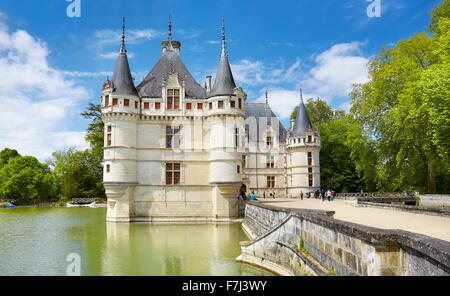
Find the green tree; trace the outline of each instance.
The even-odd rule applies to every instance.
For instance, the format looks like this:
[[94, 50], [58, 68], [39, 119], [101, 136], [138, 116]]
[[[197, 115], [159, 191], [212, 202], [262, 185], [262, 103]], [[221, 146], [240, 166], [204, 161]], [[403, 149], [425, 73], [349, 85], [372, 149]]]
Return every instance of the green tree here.
[[85, 198], [104, 198], [105, 194], [102, 183], [102, 174], [99, 170], [99, 166], [91, 151], [87, 150], [83, 151], [76, 151], [72, 148], [68, 149], [68, 150], [55, 152], [51, 155], [53, 156], [49, 163], [54, 169], [54, 172], [57, 178], [57, 187], [62, 199]]
[[7, 164], [10, 159], [17, 157], [21, 156], [20, 155], [17, 151], [17, 150], [6, 148], [1, 151], [0, 152], [0, 168]]
[[0, 170], [0, 197], [11, 199], [28, 199], [32, 203], [39, 201], [53, 201], [56, 197], [56, 192], [55, 177], [49, 168], [49, 167], [41, 163], [35, 158], [31, 156], [20, 156], [10, 159]]
[[448, 1], [445, 1], [433, 11], [430, 30], [435, 33], [431, 37], [424, 33], [416, 34], [408, 39], [402, 40], [393, 48], [384, 48], [369, 64], [370, 79], [367, 83], [355, 86], [351, 94], [352, 100], [352, 112], [355, 116], [364, 134], [373, 140], [376, 159], [376, 172], [377, 188], [382, 191], [396, 191], [408, 189], [417, 189], [430, 192], [446, 191], [449, 169], [448, 153], [449, 149], [449, 81], [448, 53], [449, 43], [449, 21], [450, 9]]

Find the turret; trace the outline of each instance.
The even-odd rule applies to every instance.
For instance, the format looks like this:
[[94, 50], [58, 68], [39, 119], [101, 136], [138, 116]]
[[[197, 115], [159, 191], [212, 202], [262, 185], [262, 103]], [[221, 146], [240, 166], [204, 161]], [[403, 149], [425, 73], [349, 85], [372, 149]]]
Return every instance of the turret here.
[[102, 119], [105, 125], [104, 130], [105, 137], [104, 150], [104, 184], [109, 204], [108, 208], [107, 219], [113, 221], [128, 221], [132, 207], [132, 197], [134, 188], [137, 184], [136, 157], [137, 131], [137, 123], [140, 109], [139, 96], [134, 84], [129, 65], [125, 43], [125, 24], [123, 20], [122, 31], [122, 38], [121, 45], [116, 64], [114, 73], [111, 81], [108, 79], [103, 86], [103, 98]]
[[320, 140], [320, 134], [313, 128], [303, 100], [303, 94], [301, 89], [300, 94], [301, 99], [298, 107], [298, 111], [288, 138], [287, 143], [288, 192], [290, 196], [297, 196], [301, 192], [306, 193], [320, 189], [320, 164], [319, 159], [321, 147]]

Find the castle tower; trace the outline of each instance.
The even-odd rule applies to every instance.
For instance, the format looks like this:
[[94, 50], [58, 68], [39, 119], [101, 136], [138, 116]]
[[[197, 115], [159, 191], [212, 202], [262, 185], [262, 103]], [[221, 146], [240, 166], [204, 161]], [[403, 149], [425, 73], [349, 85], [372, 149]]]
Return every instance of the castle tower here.
[[105, 125], [104, 129], [105, 133], [104, 158], [104, 185], [108, 199], [107, 218], [108, 221], [122, 221], [127, 222], [133, 214], [133, 201], [134, 189], [137, 184], [136, 157], [137, 137], [137, 123], [140, 111], [140, 101], [139, 96], [134, 84], [129, 65], [125, 43], [125, 18], [122, 27], [122, 39], [114, 73], [111, 82], [108, 78], [103, 87], [102, 96], [102, 119]]
[[242, 183], [242, 153], [241, 148], [243, 144], [245, 110], [244, 110], [246, 95], [241, 88], [237, 87], [235, 83], [228, 59], [225, 37], [225, 27], [222, 19], [222, 44], [221, 55], [216, 77], [213, 87], [208, 93], [207, 105], [208, 103], [207, 123], [209, 130], [209, 154], [210, 158], [209, 171], [209, 182], [213, 187], [212, 197], [213, 199], [213, 213], [217, 218], [226, 217], [237, 217], [237, 199], [239, 188]]
[[303, 100], [302, 90], [301, 93], [301, 100], [295, 120], [287, 141], [287, 184], [289, 197], [298, 197], [301, 191], [304, 193], [312, 192], [320, 189], [320, 163], [319, 159], [321, 147], [320, 140], [320, 136], [318, 132], [314, 130], [305, 107]]

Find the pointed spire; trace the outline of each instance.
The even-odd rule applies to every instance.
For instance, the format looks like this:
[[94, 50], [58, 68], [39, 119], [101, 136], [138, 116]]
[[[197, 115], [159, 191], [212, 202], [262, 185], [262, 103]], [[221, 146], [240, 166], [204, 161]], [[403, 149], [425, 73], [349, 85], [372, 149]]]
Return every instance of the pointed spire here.
[[265, 100], [267, 106], [268, 104], [268, 90], [266, 87], [265, 94]]
[[171, 16], [169, 13], [168, 29], [168, 40], [171, 41], [172, 39], [172, 21]]
[[309, 118], [303, 99], [303, 92], [301, 88], [300, 90], [300, 103], [298, 107], [297, 116], [296, 116], [293, 128], [291, 135], [295, 137], [305, 136], [307, 131], [312, 129], [312, 125]]
[[228, 56], [226, 48], [225, 35], [225, 29], [224, 18], [222, 18], [222, 45], [221, 56], [220, 61], [215, 80], [214, 85], [210, 93], [210, 97], [222, 95], [232, 95], [236, 86], [231, 69], [228, 59]]
[[113, 94], [124, 95], [131, 95], [138, 96], [138, 94], [134, 84], [129, 65], [128, 61], [127, 52], [125, 45], [125, 18], [123, 18], [122, 25], [122, 37], [121, 46], [114, 73], [112, 79], [112, 81], [114, 88]]
[[121, 44], [120, 53], [126, 53], [127, 51], [126, 52], [125, 39], [125, 18], [123, 18], [122, 23], [122, 39]]

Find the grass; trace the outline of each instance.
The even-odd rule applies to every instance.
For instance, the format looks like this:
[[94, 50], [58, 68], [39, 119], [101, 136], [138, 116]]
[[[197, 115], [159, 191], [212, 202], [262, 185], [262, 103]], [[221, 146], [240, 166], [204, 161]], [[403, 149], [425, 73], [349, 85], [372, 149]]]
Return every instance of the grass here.
[[328, 275], [331, 276], [335, 276], [336, 275], [334, 269], [334, 268], [335, 267], [331, 266], [328, 271]]

